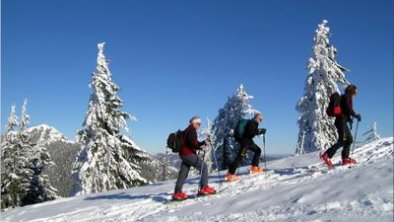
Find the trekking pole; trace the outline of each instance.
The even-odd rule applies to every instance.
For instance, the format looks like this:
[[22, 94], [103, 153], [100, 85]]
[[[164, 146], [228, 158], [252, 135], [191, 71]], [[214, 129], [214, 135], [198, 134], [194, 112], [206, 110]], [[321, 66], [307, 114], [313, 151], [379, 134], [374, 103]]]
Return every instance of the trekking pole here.
[[266, 164], [267, 160], [266, 153], [266, 143], [265, 134], [263, 134], [263, 145], [264, 159], [264, 171], [268, 170], [267, 169]]
[[353, 147], [351, 155], [353, 156], [356, 145], [357, 139], [357, 134], [359, 125], [359, 121], [357, 120], [355, 132], [354, 141]]
[[213, 156], [215, 163], [216, 168], [219, 179], [219, 190], [221, 189], [221, 185], [222, 181], [220, 171], [218, 164], [216, 153], [216, 152], [215, 148], [214, 150], [212, 144], [209, 140], [210, 149], [211, 147], [211, 152], [213, 152]]

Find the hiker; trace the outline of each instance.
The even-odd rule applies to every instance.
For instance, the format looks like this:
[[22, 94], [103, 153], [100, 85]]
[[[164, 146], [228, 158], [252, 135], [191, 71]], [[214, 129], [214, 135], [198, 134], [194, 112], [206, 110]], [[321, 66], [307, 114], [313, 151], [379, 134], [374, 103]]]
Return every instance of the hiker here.
[[353, 109], [353, 99], [357, 92], [357, 87], [354, 85], [349, 85], [345, 90], [345, 94], [340, 97], [340, 108], [341, 112], [340, 115], [337, 115], [335, 121], [335, 125], [337, 129], [338, 135], [338, 142], [328, 149], [320, 158], [326, 163], [328, 167], [333, 167], [331, 159], [339, 148], [343, 147], [342, 154], [342, 164], [345, 165], [354, 164], [358, 162], [350, 157], [350, 147], [353, 142], [353, 138], [348, 123], [352, 124], [353, 122], [352, 117], [356, 118], [359, 121], [361, 121], [361, 115], [356, 113]]
[[226, 181], [233, 181], [241, 178], [235, 174], [236, 169], [238, 168], [240, 163], [245, 156], [248, 150], [254, 151], [254, 154], [250, 170], [250, 173], [255, 174], [260, 173], [264, 170], [259, 167], [259, 161], [261, 153], [261, 149], [254, 143], [253, 138], [257, 135], [265, 134], [267, 129], [262, 128], [258, 128], [258, 125], [263, 121], [263, 115], [260, 113], [256, 113], [253, 119], [247, 121], [245, 128], [240, 138], [235, 137], [237, 141], [240, 145], [240, 149], [237, 156], [231, 165], [230, 164], [229, 170], [225, 178]]
[[[178, 177], [176, 182], [175, 191], [173, 195], [173, 200], [184, 200], [188, 198], [188, 195], [181, 191], [189, 172], [190, 167], [194, 167], [201, 172], [201, 167], [203, 168], [201, 178], [200, 185], [200, 189], [197, 195], [208, 195], [215, 194], [216, 190], [213, 188], [208, 186], [208, 174], [207, 165], [202, 161], [204, 160], [197, 155], [197, 150], [205, 150], [206, 141], [199, 142], [197, 138], [197, 131], [201, 125], [201, 120], [199, 116], [195, 116], [189, 121], [190, 125], [184, 130], [183, 135], [184, 143], [180, 150], [179, 155], [182, 161]], [[206, 139], [209, 140], [209, 137]]]

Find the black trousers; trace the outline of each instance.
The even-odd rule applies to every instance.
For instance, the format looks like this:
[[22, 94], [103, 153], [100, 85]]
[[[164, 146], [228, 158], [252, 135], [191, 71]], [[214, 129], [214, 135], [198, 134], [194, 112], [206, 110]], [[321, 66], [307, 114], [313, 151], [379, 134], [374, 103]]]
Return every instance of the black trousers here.
[[336, 118], [335, 123], [338, 133], [338, 140], [336, 144], [335, 144], [326, 151], [326, 154], [331, 158], [335, 155], [336, 151], [340, 148], [343, 147], [342, 154], [342, 159], [347, 158], [349, 158], [351, 145], [353, 142], [353, 138], [351, 132], [347, 123], [343, 118]]
[[243, 158], [246, 154], [247, 150], [250, 150], [254, 152], [254, 155], [252, 161], [252, 166], [258, 166], [261, 153], [261, 149], [252, 141], [241, 141], [241, 147], [239, 151], [237, 156], [229, 168], [229, 173], [234, 174], [239, 165]]

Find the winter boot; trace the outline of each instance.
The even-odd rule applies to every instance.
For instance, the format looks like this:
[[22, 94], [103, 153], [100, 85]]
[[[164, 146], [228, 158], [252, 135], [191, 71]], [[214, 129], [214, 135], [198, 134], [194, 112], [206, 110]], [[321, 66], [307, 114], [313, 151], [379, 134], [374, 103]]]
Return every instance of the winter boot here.
[[322, 161], [324, 161], [326, 165], [330, 168], [334, 167], [333, 166], [332, 162], [327, 153], [324, 154], [320, 157]]
[[358, 162], [354, 159], [348, 158], [343, 158], [342, 161], [342, 165], [348, 165], [355, 164]]
[[263, 169], [257, 166], [251, 166], [250, 170], [250, 174], [258, 174], [264, 171], [263, 170]]
[[225, 177], [225, 181], [229, 182], [234, 181], [236, 181], [240, 179], [240, 176], [235, 175], [230, 173], [229, 171]]
[[180, 201], [188, 199], [188, 195], [186, 193], [180, 192], [175, 192], [172, 197], [172, 200], [176, 201]]
[[203, 196], [207, 195], [211, 195], [216, 194], [216, 190], [212, 187], [206, 186], [204, 187], [199, 191], [199, 195]]

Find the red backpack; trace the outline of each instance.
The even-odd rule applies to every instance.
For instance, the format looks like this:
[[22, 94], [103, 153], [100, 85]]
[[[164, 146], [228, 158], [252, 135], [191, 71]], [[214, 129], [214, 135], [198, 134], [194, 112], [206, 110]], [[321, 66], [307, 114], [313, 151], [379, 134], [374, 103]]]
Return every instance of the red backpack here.
[[341, 100], [341, 96], [338, 92], [334, 92], [330, 97], [329, 105], [328, 106], [326, 112], [328, 116], [333, 117], [337, 117], [342, 115]]

